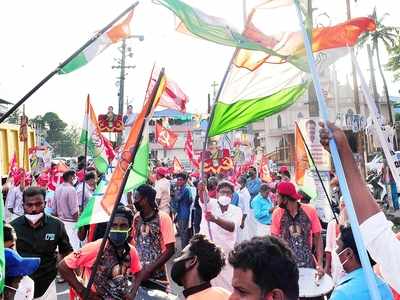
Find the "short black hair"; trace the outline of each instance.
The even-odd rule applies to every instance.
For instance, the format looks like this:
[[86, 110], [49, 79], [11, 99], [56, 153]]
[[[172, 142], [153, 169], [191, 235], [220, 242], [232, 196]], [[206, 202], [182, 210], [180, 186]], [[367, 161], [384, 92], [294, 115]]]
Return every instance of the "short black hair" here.
[[311, 119], [307, 121], [305, 125], [307, 126], [312, 125], [316, 126], [316, 122], [313, 120]]
[[69, 170], [63, 173], [63, 180], [66, 181], [71, 177], [75, 176], [75, 171], [71, 170]]
[[265, 192], [269, 190], [270, 190], [270, 188], [268, 184], [264, 183], [260, 185], [260, 192], [263, 191], [261, 192]]
[[235, 246], [234, 250], [229, 253], [229, 263], [236, 269], [251, 270], [255, 284], [259, 287], [264, 295], [274, 289], [279, 289], [283, 291], [288, 299], [298, 299], [299, 295], [299, 271], [293, 253], [283, 241], [278, 238], [271, 236], [255, 237], [250, 240], [241, 243]]
[[115, 215], [118, 216], [118, 215], [122, 215], [128, 219], [129, 225], [131, 228], [133, 221], [133, 216], [134, 218], [132, 211], [128, 208], [121, 204], [119, 204], [116, 211]]
[[217, 177], [213, 176], [210, 176], [207, 181], [207, 188], [210, 188], [215, 186], [215, 188], [218, 184], [218, 180]]
[[147, 200], [152, 207], [152, 208], [157, 209], [156, 196], [156, 191], [151, 185], [147, 184], [142, 184], [144, 185], [139, 186], [136, 191], [139, 195], [147, 199]]
[[96, 173], [94, 172], [89, 172], [85, 174], [85, 181], [91, 180], [92, 179], [96, 179]]
[[231, 191], [233, 195], [234, 191], [235, 193], [234, 186], [231, 182], [227, 181], [222, 181], [218, 183], [217, 190], [218, 192], [221, 188], [228, 187]]
[[41, 195], [43, 196], [43, 200], [45, 200], [46, 196], [46, 190], [42, 188], [36, 186], [32, 186], [27, 188], [26, 188], [23, 193], [23, 203], [25, 203], [26, 199], [26, 197], [32, 197], [37, 195]]
[[188, 176], [186, 172], [181, 172], [177, 174], [176, 173], [176, 178], [181, 178], [186, 181], [188, 178]]
[[223, 251], [216, 244], [205, 237], [205, 235], [199, 234], [195, 234], [190, 241], [189, 249], [191, 253], [195, 255], [198, 259], [198, 273], [202, 280], [206, 281], [210, 281], [219, 275], [222, 269], [225, 265], [225, 257]]
[[256, 167], [252, 166], [250, 166], [248, 170], [251, 171], [249, 170], [254, 170], [257, 175], [257, 171]]
[[4, 236], [4, 242], [9, 241], [15, 241], [17, 238], [16, 233], [14, 229], [10, 224], [6, 223], [3, 222]]
[[247, 178], [244, 176], [240, 176], [238, 180], [239, 183], [242, 183], [242, 181], [245, 185], [247, 182]]

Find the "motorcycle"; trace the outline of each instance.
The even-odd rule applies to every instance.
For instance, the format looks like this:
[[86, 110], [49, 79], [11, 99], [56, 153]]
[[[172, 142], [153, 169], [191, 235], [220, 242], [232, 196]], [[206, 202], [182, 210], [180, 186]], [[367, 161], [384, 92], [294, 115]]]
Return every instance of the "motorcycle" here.
[[385, 183], [384, 184], [382, 173], [378, 173], [374, 170], [373, 170], [369, 172], [369, 173], [366, 180], [371, 193], [378, 203], [380, 203], [383, 207], [387, 209], [389, 208], [389, 204], [387, 191]]

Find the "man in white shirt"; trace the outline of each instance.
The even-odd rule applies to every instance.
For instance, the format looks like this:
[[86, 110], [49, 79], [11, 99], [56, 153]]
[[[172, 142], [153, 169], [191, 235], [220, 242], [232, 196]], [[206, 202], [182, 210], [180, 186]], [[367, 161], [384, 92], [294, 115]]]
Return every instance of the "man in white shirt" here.
[[171, 186], [170, 181], [165, 177], [168, 173], [167, 169], [163, 167], [158, 167], [156, 170], [156, 179], [157, 179], [155, 183], [156, 197], [157, 202], [159, 206], [159, 210], [163, 211], [168, 214], [170, 214], [170, 190]]
[[[88, 203], [90, 198], [95, 190], [96, 186], [97, 176], [95, 172], [89, 172], [85, 174], [85, 183], [80, 183], [77, 187], [77, 194], [80, 210], [82, 212]], [[85, 194], [83, 197], [83, 184], [85, 184]]]
[[239, 196], [239, 208], [241, 208], [243, 216], [241, 223], [240, 228], [238, 228], [238, 238], [237, 242], [239, 243], [245, 240], [249, 240], [255, 235], [256, 231], [256, 224], [253, 211], [250, 206], [251, 196], [246, 186], [247, 180], [245, 176], [241, 176], [238, 181], [239, 185], [239, 189], [237, 192]]
[[327, 148], [329, 141], [329, 135], [335, 139], [347, 181], [355, 211], [366, 248], [373, 259], [380, 265], [383, 278], [393, 289], [400, 293], [400, 242], [396, 237], [389, 224], [385, 216], [378, 206], [375, 200], [372, 196], [363, 178], [360, 173], [347, 139], [343, 131], [335, 126], [333, 123], [327, 124], [332, 132], [331, 134], [323, 127], [320, 132], [321, 144]]
[[[226, 256], [227, 256], [234, 247], [237, 241], [237, 229], [240, 225], [242, 220], [242, 213], [240, 208], [233, 205], [231, 203], [232, 196], [234, 192], [234, 185], [227, 181], [223, 181], [218, 184], [217, 191], [217, 195], [218, 199], [210, 198], [207, 203], [207, 208], [204, 202], [204, 190], [205, 188], [203, 183], [199, 184], [199, 191], [200, 199], [203, 204], [203, 211], [204, 215], [200, 225], [200, 233], [205, 235], [214, 241], [217, 246], [221, 247]], [[221, 272], [212, 282], [213, 285], [225, 288], [229, 291], [232, 291], [231, 281], [233, 274], [233, 269], [231, 265], [226, 265]]]

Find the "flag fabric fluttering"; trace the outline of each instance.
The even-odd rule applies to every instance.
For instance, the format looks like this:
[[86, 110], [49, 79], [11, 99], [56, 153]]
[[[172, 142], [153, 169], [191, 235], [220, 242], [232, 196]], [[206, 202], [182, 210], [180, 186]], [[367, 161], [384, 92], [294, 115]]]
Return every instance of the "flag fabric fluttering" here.
[[122, 150], [117, 164], [108, 183], [103, 197], [101, 200], [101, 207], [109, 216], [111, 213], [118, 194], [119, 188], [122, 182], [124, 175], [128, 168], [132, 160], [132, 149], [142, 137], [140, 134], [150, 111], [150, 116], [158, 104], [165, 87], [165, 79], [164, 70], [160, 71], [158, 78], [159, 85], [152, 83], [153, 73], [150, 78], [144, 104], [142, 110], [137, 116], [128, 137]]
[[[296, 102], [304, 93], [307, 89], [310, 78], [308, 72], [302, 36], [299, 32], [295, 7], [283, 1], [281, 5], [273, 1], [267, 1], [267, 3], [254, 10], [243, 33], [250, 39], [257, 41], [265, 47], [272, 47], [276, 51], [280, 52], [280, 56], [272, 56], [260, 51], [251, 51], [244, 49], [239, 49], [234, 58], [221, 94], [215, 106], [210, 128], [209, 136], [219, 135], [242, 127], [280, 112]], [[360, 35], [375, 28], [375, 22], [369, 18], [359, 18], [331, 27], [313, 29], [313, 47], [317, 60], [319, 70], [324, 70], [331, 64], [348, 52], [347, 46], [352, 46], [356, 44]], [[272, 20], [289, 20], [281, 26], [272, 26]], [[281, 56], [286, 57], [282, 61]], [[294, 20], [293, 25], [290, 20]]]
[[102, 134], [99, 126], [97, 121], [97, 117], [92, 106], [90, 102], [90, 97], [88, 94], [86, 105], [86, 111], [81, 134], [80, 141], [81, 144], [87, 144], [89, 154], [93, 157], [94, 164], [97, 170], [102, 173], [106, 173], [109, 166], [112, 161], [115, 157], [115, 153], [109, 140]]
[[5, 261], [4, 242], [4, 221], [5, 223], [4, 214], [4, 206], [3, 195], [1, 191], [0, 192], [0, 277], [0, 293], [2, 293], [4, 289], [5, 281]]
[[[135, 157], [134, 163], [129, 175], [126, 185], [124, 189], [124, 193], [132, 191], [142, 184], [146, 183], [148, 178], [149, 172], [148, 166], [149, 164], [149, 153], [150, 151], [147, 130], [145, 129], [142, 140]], [[112, 176], [107, 175], [105, 180], [102, 180], [99, 184], [95, 192], [89, 200], [87, 205], [80, 216], [76, 226], [78, 228], [86, 225], [109, 221], [110, 216], [103, 208], [101, 205], [108, 183]]]
[[98, 37], [95, 41], [81, 52], [67, 64], [59, 70], [58, 74], [66, 74], [74, 71], [80, 68], [88, 63], [105, 50], [109, 46], [118, 42], [129, 36], [131, 34], [130, 27], [130, 23], [133, 16], [133, 9], [121, 23], [117, 24], [112, 27], [106, 32]]
[[306, 172], [310, 167], [309, 159], [308, 154], [306, 150], [306, 146], [305, 146], [303, 137], [297, 122], [295, 124], [295, 180], [296, 184], [300, 185], [304, 185], [304, 181], [306, 173]]
[[166, 128], [162, 125], [157, 122], [155, 128], [156, 139], [158, 143], [162, 145], [164, 148], [168, 149], [172, 149], [177, 141], [178, 135], [171, 130]]
[[177, 157], [174, 156], [173, 163], [173, 173], [176, 174], [184, 171], [184, 168], [182, 164]]
[[18, 166], [17, 161], [16, 152], [14, 152], [11, 160], [9, 164], [9, 177], [15, 177], [18, 172]]
[[184, 113], [186, 112], [186, 106], [188, 102], [188, 98], [186, 94], [181, 90], [177, 83], [167, 78], [166, 82], [166, 86], [164, 91], [159, 102], [159, 106], [160, 106], [173, 109]]
[[194, 158], [193, 145], [193, 136], [191, 131], [187, 131], [184, 149], [187, 156], [192, 165], [195, 169], [199, 169], [199, 161]]

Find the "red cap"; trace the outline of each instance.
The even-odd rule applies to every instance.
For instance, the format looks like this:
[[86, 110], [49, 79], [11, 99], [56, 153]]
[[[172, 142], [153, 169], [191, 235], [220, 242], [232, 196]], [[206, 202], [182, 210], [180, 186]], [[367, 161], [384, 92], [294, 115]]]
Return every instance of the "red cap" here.
[[296, 189], [293, 183], [283, 181], [278, 184], [277, 191], [280, 195], [283, 195], [291, 197], [293, 199], [297, 200], [301, 198], [301, 195], [297, 193]]
[[281, 166], [279, 169], [279, 173], [284, 173], [289, 171], [288, 167], [286, 166]]
[[156, 170], [156, 174], [161, 176], [165, 176], [169, 173], [167, 168], [163, 167], [158, 167]]

